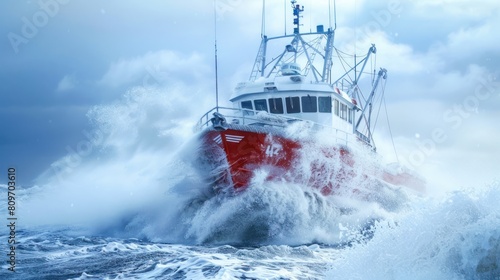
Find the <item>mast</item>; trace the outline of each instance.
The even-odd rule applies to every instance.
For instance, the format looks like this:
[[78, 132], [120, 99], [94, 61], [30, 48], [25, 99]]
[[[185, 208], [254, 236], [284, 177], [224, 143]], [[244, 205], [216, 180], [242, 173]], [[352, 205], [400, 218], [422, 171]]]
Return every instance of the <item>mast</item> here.
[[267, 41], [267, 37], [265, 33], [265, 0], [263, 0], [262, 13], [261, 37], [261, 42], [258, 53], [253, 66], [252, 71], [250, 75], [249, 81], [255, 81], [258, 77], [262, 77], [264, 76], [266, 60]]
[[267, 42], [268, 40], [266, 35], [263, 35], [257, 56], [253, 66], [252, 71], [250, 75], [249, 81], [254, 81], [259, 77], [265, 76], [264, 75], [266, 64], [266, 56]]
[[[263, 6], [261, 35], [262, 39], [259, 48], [249, 79], [250, 83], [262, 77], [269, 78], [274, 75], [279, 75], [282, 64], [299, 63], [304, 64], [300, 75], [307, 76], [312, 71], [313, 81], [317, 83], [331, 83], [331, 71], [333, 63], [332, 60], [334, 49], [333, 45], [335, 29], [330, 26], [325, 32], [323, 25], [318, 25], [315, 32], [301, 33], [302, 19], [304, 10], [304, 6], [300, 5], [297, 0], [290, 0], [293, 16], [293, 33], [288, 35], [286, 33], [282, 36], [268, 37], [265, 33], [265, 1], [263, 1]], [[290, 38], [291, 40], [280, 53], [275, 56], [268, 58], [267, 49], [270, 41], [281, 39]], [[318, 54], [324, 60], [315, 65], [313, 63]], [[326, 43], [321, 41], [326, 38]], [[311, 39], [313, 35], [316, 39]]]
[[331, 69], [333, 65], [332, 57], [333, 53], [334, 33], [334, 31], [330, 28], [329, 27], [327, 34], [327, 41], [325, 49], [325, 55], [323, 69], [322, 78], [322, 82], [331, 82], [331, 76], [330, 78], [331, 70]]
[[297, 53], [299, 41], [301, 40], [300, 35], [300, 25], [301, 27], [300, 20], [301, 16], [300, 14], [304, 11], [304, 7], [299, 5], [296, 0], [291, 0], [291, 1], [293, 12], [294, 19], [293, 20], [294, 28], [294, 32], [293, 32], [295, 36], [294, 40], [292, 42], [292, 46], [293, 44], [295, 48], [294, 61], [295, 63], [297, 60]]

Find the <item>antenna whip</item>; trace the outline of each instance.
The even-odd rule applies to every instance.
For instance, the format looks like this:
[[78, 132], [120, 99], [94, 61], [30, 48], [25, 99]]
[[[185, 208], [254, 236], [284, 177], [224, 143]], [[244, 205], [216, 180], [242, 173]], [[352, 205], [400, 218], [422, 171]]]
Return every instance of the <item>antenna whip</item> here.
[[263, 0], [262, 17], [262, 22], [261, 33], [261, 37], [262, 39], [265, 34], [265, 0]]
[[215, 64], [215, 82], [216, 102], [216, 111], [219, 112], [219, 107], [218, 80], [218, 66], [217, 47], [217, 11], [216, 6], [217, 8], [216, 0], [214, 0], [214, 40]]

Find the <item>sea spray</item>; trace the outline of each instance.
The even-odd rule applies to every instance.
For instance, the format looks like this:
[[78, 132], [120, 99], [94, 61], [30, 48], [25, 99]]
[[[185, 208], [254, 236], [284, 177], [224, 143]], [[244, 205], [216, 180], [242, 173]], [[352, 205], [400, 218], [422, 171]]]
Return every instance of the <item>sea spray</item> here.
[[[177, 90], [134, 88], [127, 92], [123, 98], [111, 104], [97, 106], [87, 113], [95, 130], [103, 134], [103, 138], [93, 150], [70, 169], [56, 169], [50, 168], [38, 178], [37, 183], [20, 208], [25, 223], [29, 225], [43, 225], [58, 224], [94, 228], [98, 225], [114, 222], [148, 207], [165, 196], [166, 189], [162, 185], [162, 178], [169, 175], [169, 163], [177, 148], [186, 143], [192, 134], [192, 127], [195, 122], [192, 118], [194, 109], [191, 105], [192, 99], [185, 97], [185, 92]], [[205, 99], [200, 98], [199, 103], [203, 108]], [[189, 87], [185, 87], [186, 90], [195, 91]]]
[[[97, 106], [89, 112], [90, 119], [102, 136], [91, 154], [87, 155], [69, 172], [62, 174], [45, 173], [22, 206], [25, 223], [33, 225], [58, 225], [84, 228], [97, 235], [143, 238], [154, 241], [190, 244], [301, 244], [314, 242], [332, 244], [349, 242], [378, 219], [384, 219], [404, 204], [406, 197], [381, 194], [379, 182], [359, 176], [351, 181], [343, 183], [334, 196], [323, 196], [320, 189], [310, 188], [311, 165], [319, 164], [325, 168], [315, 179], [326, 185], [336, 184], [337, 173], [342, 162], [338, 156], [329, 157], [319, 151], [333, 147], [342, 147], [328, 131], [318, 131], [300, 124], [290, 126], [287, 132], [292, 138], [317, 140], [304, 146], [301, 156], [294, 161], [295, 169], [282, 176], [294, 180], [268, 180], [266, 167], [255, 170], [251, 185], [240, 193], [222, 192], [214, 187], [211, 176], [218, 171], [199, 159], [204, 147], [191, 128], [200, 113], [180, 91], [136, 88], [131, 90], [120, 100], [112, 104]], [[349, 167], [361, 175], [374, 162], [369, 152], [362, 151], [355, 155], [362, 160]], [[367, 190], [370, 197], [357, 195]], [[222, 164], [216, 168], [222, 169], [226, 166]]]
[[498, 202], [500, 198], [500, 184], [497, 182], [490, 185], [472, 190], [465, 190], [455, 191], [443, 199], [414, 197], [411, 204], [411, 208], [395, 218], [392, 223], [382, 222], [377, 224], [373, 238], [367, 242], [363, 242], [350, 248], [346, 248], [341, 257], [334, 262], [326, 278], [337, 279], [453, 279], [500, 279], [500, 268], [498, 264], [500, 259], [500, 230], [498, 226], [500, 222], [500, 208]]
[[[331, 143], [327, 142], [319, 144], [303, 145], [304, 156], [297, 158], [293, 168], [281, 178], [269, 179], [269, 171], [266, 166], [254, 170], [251, 184], [244, 190], [234, 191], [229, 185], [230, 191], [215, 191], [212, 196], [195, 197], [180, 213], [182, 222], [174, 228], [184, 227], [186, 231], [183, 242], [193, 242], [197, 244], [232, 244], [245, 245], [268, 244], [299, 244], [315, 242], [331, 244], [348, 243], [353, 238], [357, 239], [359, 235], [364, 235], [375, 220], [382, 219], [403, 207], [408, 198], [399, 190], [387, 189], [381, 183], [373, 179], [368, 180], [365, 176], [357, 176], [355, 180], [342, 182], [341, 189], [336, 191], [335, 195], [327, 196], [321, 194], [321, 190], [310, 186], [311, 166], [319, 162], [324, 167], [321, 174], [315, 178], [325, 185], [335, 183], [336, 173], [342, 163], [339, 156], [327, 156], [316, 151], [326, 148], [332, 148]], [[364, 161], [365, 157], [359, 157], [363, 160], [351, 167], [361, 174], [367, 168], [373, 168], [368, 164], [374, 164], [374, 160]], [[179, 186], [174, 186], [171, 190], [182, 190], [186, 188], [184, 180]], [[197, 175], [210, 172], [203, 164]], [[317, 131], [310, 130], [305, 135], [314, 135]], [[196, 157], [187, 157], [185, 153], [178, 153], [183, 155], [183, 159]], [[188, 166], [197, 166], [192, 161]]]

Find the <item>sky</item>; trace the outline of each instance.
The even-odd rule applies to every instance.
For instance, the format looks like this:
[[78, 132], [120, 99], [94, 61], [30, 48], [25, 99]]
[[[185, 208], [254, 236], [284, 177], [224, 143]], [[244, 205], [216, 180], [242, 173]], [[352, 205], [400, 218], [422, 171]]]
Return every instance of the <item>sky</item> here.
[[[136, 87], [161, 88], [167, 91], [182, 91], [183, 107], [175, 108], [175, 113], [182, 121], [193, 122], [214, 105], [214, 52], [215, 24], [217, 28], [218, 72], [221, 104], [226, 104], [236, 83], [247, 80], [259, 46], [262, 29], [262, 1], [215, 0], [194, 0], [177, 1], [161, 0], [134, 1], [104, 0], [50, 0], [28, 1], [6, 0], [0, 2], [0, 131], [0, 170], [16, 167], [19, 184], [36, 184], [36, 178], [59, 159], [84, 146], [92, 138], [93, 120], [91, 111], [98, 106], [111, 106], [127, 97], [127, 92]], [[377, 45], [377, 66], [387, 68], [388, 74], [385, 97], [390, 126], [381, 123], [375, 133], [378, 150], [388, 161], [397, 160], [426, 177], [433, 188], [448, 189], [488, 184], [497, 179], [500, 165], [500, 127], [497, 122], [500, 118], [500, 58], [498, 29], [500, 25], [500, 4], [495, 0], [376, 0], [337, 0], [336, 5], [336, 48], [361, 54], [366, 53], [371, 43]], [[291, 32], [289, 1], [266, 0], [265, 34], [272, 36]], [[302, 29], [313, 29], [317, 24], [329, 25], [329, 0], [304, 0], [298, 2], [305, 7]], [[397, 154], [392, 147], [391, 134], [394, 140]]]

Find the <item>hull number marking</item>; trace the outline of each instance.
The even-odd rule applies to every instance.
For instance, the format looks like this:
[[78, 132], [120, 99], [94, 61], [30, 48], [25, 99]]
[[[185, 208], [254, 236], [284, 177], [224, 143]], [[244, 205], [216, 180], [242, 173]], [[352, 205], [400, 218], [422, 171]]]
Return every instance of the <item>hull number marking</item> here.
[[267, 146], [266, 151], [265, 153], [267, 157], [272, 157], [278, 155], [281, 150], [281, 145], [276, 145], [272, 144]]

